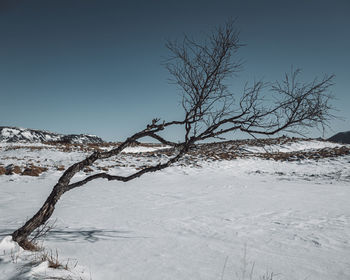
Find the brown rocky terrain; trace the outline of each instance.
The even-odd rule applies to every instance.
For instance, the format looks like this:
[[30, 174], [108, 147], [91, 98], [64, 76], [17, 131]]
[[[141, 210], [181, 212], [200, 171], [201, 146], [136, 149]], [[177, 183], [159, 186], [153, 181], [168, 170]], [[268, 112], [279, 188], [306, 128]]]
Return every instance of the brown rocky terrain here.
[[[350, 155], [350, 145], [331, 145], [312, 148], [311, 143], [307, 149], [281, 152], [282, 151], [271, 151], [269, 147], [287, 147], [293, 144], [306, 143], [309, 141], [317, 141], [314, 139], [279, 137], [280, 138], [262, 139], [238, 140], [213, 143], [204, 143], [193, 146], [190, 152], [181, 159], [178, 164], [182, 166], [200, 166], [200, 161], [209, 161], [232, 160], [239, 158], [260, 158], [268, 160], [281, 161], [287, 161], [318, 160], [326, 158], [332, 158]], [[95, 151], [110, 149], [117, 147], [120, 143], [80, 144], [74, 144], [53, 142], [40, 145], [8, 145], [0, 146], [0, 175], [10, 175], [17, 174], [25, 176], [39, 176], [49, 170], [60, 171], [64, 171], [70, 164], [57, 162], [51, 158], [45, 158], [45, 152], [49, 151], [60, 152], [68, 155], [71, 153], [76, 152], [81, 155], [87, 155]], [[138, 170], [152, 165], [175, 155], [175, 149], [162, 145], [150, 143], [136, 143], [131, 146], [136, 148], [136, 152], [126, 152], [121, 154], [111, 161], [105, 163], [101, 162], [84, 170], [85, 173], [98, 172], [106, 172], [116, 168], [118, 169], [127, 167]], [[137, 151], [138, 147], [149, 148], [156, 148], [156, 150], [143, 152]], [[322, 140], [317, 139], [318, 143], [329, 143]], [[43, 153], [40, 157], [35, 158], [36, 153]], [[15, 163], [6, 164], [6, 161], [11, 161]], [[75, 158], [71, 155], [72, 164]], [[25, 155], [30, 152], [32, 155]]]

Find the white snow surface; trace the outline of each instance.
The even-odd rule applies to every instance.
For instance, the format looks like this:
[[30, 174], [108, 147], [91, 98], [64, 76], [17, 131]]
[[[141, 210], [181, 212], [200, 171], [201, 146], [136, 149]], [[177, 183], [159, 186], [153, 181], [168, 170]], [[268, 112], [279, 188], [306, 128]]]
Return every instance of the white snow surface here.
[[267, 152], [271, 153], [280, 152], [284, 152], [305, 151], [309, 151], [317, 149], [328, 148], [340, 147], [344, 145], [336, 143], [331, 142], [314, 140], [306, 140], [304, 141], [292, 142], [284, 144], [276, 145], [266, 145], [262, 147], [253, 146], [249, 146], [247, 145], [241, 148], [245, 151], [253, 153], [263, 153]]
[[136, 153], [151, 152], [164, 149], [170, 148], [170, 146], [158, 146], [153, 147], [141, 146], [136, 146], [132, 147], [128, 147], [123, 150], [123, 153]]
[[[48, 268], [47, 262], [34, 262], [38, 257], [19, 248], [9, 235], [38, 210], [62, 172], [52, 170], [37, 178], [16, 175], [0, 176], [0, 273], [0, 279], [56, 279], [60, 277], [68, 279], [100, 280], [171, 279], [250, 279], [250, 273], [253, 269], [252, 279], [259, 279], [269, 271], [277, 275], [273, 279], [350, 280], [350, 156], [343, 157], [315, 161], [307, 160], [286, 162], [249, 158], [226, 161], [202, 162], [201, 168], [173, 166], [159, 172], [148, 174], [127, 183], [98, 180], [64, 194], [58, 203], [51, 221], [56, 220], [55, 227], [42, 243], [46, 250], [56, 252], [61, 263], [68, 264], [68, 270]], [[66, 153], [48, 150], [32, 151], [23, 149], [5, 151], [35, 158], [46, 158], [66, 165], [84, 157], [83, 153], [76, 152]], [[297, 150], [307, 150], [327, 146], [331, 148], [332, 142], [303, 142], [272, 148], [286, 151]], [[252, 152], [256, 147], [246, 147]], [[14, 159], [5, 159], [7, 164]]]

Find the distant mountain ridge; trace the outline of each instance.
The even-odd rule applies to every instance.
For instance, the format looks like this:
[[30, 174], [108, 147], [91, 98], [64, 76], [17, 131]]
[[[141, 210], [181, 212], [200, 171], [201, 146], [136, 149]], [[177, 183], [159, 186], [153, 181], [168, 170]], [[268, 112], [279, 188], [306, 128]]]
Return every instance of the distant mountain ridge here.
[[350, 144], [350, 131], [346, 131], [348, 132], [341, 132], [336, 134], [328, 139], [329, 141], [345, 144]]
[[49, 132], [48, 131], [29, 129], [24, 128], [12, 127], [0, 126], [0, 142], [13, 143], [31, 143], [54, 142], [58, 142], [74, 144], [86, 144], [103, 143], [104, 141], [100, 138], [94, 135], [82, 134], [69, 134], [67, 135]]

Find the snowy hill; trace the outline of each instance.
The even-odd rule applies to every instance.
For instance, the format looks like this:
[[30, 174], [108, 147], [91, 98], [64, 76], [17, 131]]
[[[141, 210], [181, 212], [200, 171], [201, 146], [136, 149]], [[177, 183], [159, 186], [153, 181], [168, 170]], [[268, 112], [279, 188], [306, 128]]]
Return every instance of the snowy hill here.
[[327, 140], [334, 142], [348, 144], [350, 144], [350, 131], [346, 131], [348, 132], [342, 132], [338, 133]]
[[13, 143], [31, 143], [56, 142], [60, 142], [74, 144], [102, 143], [104, 143], [102, 139], [96, 136], [92, 135], [88, 135], [82, 134], [78, 135], [74, 134], [66, 135], [54, 133], [46, 131], [29, 129], [13, 127], [0, 127], [0, 142]]

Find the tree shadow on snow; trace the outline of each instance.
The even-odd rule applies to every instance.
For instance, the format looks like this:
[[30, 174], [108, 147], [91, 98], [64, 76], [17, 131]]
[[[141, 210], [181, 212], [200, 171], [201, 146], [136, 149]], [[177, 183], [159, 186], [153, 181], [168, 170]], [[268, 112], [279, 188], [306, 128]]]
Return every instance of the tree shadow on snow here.
[[[47, 241], [57, 241], [61, 242], [72, 241], [87, 241], [93, 243], [101, 240], [122, 239], [129, 239], [150, 238], [145, 236], [138, 236], [134, 235], [132, 231], [118, 230], [91, 229], [66, 229], [62, 230], [54, 229], [49, 231], [47, 235], [44, 239]], [[10, 235], [15, 229], [4, 229], [0, 231], [0, 238]]]

